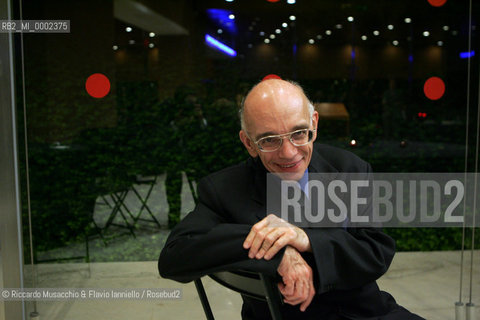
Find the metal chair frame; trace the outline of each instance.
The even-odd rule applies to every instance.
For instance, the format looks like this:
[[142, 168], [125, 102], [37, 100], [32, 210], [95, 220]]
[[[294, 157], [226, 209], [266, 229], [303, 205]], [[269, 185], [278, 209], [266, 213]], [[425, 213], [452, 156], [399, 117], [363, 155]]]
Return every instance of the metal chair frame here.
[[[280, 308], [283, 303], [283, 301], [280, 293], [273, 278], [263, 274], [249, 271], [239, 270], [240, 271], [222, 272], [211, 274], [208, 276], [218, 283], [228, 288], [245, 296], [267, 302], [273, 320], [281, 320], [282, 318]], [[195, 285], [205, 313], [207, 320], [214, 320], [214, 318], [207, 296], [200, 278], [194, 281]]]

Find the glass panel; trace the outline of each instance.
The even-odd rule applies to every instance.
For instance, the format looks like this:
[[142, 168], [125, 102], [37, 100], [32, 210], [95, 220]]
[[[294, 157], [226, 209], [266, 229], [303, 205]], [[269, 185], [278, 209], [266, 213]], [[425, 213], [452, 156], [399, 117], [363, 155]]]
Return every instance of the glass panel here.
[[[252, 85], [271, 74], [300, 83], [320, 114], [318, 140], [351, 151], [370, 162], [376, 172], [455, 172], [472, 171], [474, 163], [478, 76], [478, 3], [470, 13], [468, 1], [448, 1], [438, 8], [425, 0], [392, 1], [362, 0], [349, 2], [304, 0], [291, 5], [284, 0], [232, 1], [164, 1], [142, 0], [88, 1], [30, 0], [14, 2], [15, 19], [64, 19], [70, 21], [70, 33], [25, 33], [16, 35], [17, 98], [20, 142], [26, 134], [28, 144], [21, 147], [23, 205], [24, 245], [26, 268], [25, 275], [32, 287], [68, 286], [81, 288], [91, 284], [92, 269], [105, 267], [100, 274], [104, 280], [112, 270], [128, 275], [127, 262], [150, 261], [149, 277], [157, 277], [154, 263], [172, 227], [194, 207], [197, 181], [203, 176], [244, 160], [248, 155], [238, 138], [240, 126], [237, 115], [242, 99]], [[400, 250], [460, 249], [461, 230], [419, 230], [388, 230], [396, 239]], [[37, 306], [29, 305], [29, 312], [37, 309], [60, 319], [77, 311], [59, 302], [44, 302]], [[106, 285], [129, 288], [135, 284], [115, 280]], [[473, 24], [469, 26], [469, 14], [473, 15]], [[23, 122], [24, 109], [26, 113], [26, 128]]]

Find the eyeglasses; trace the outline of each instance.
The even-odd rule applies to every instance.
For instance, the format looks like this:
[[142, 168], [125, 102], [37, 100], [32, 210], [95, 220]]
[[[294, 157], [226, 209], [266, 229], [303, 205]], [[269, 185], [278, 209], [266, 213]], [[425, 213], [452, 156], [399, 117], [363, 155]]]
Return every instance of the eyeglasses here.
[[272, 152], [278, 150], [282, 145], [284, 137], [287, 137], [293, 145], [297, 147], [306, 145], [312, 140], [315, 129], [302, 129], [283, 134], [278, 135], [274, 135], [263, 137], [256, 141], [255, 143], [262, 152]]

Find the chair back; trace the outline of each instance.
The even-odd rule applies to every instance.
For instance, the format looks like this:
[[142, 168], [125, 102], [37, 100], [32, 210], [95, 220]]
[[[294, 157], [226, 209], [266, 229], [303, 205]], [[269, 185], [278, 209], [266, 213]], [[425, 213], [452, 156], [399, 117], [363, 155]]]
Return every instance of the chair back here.
[[[267, 302], [273, 320], [278, 320], [282, 319], [280, 311], [280, 308], [283, 302], [283, 299], [273, 278], [260, 273], [242, 270], [235, 271], [227, 271], [214, 273], [208, 276], [223, 286], [228, 288], [245, 296]], [[203, 307], [208, 320], [213, 320], [214, 318], [200, 279], [196, 279], [195, 284]]]

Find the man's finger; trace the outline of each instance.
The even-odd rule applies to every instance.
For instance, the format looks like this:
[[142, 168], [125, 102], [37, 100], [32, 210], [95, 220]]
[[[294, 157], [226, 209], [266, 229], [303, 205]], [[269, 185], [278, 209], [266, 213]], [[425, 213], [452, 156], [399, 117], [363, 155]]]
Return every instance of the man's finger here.
[[249, 249], [254, 238], [256, 233], [252, 230], [251, 229], [245, 240], [243, 244], [244, 249]]
[[284, 279], [284, 285], [285, 285], [282, 291], [280, 292], [285, 296], [289, 296], [293, 295], [295, 288], [295, 283], [292, 281], [285, 281]]
[[268, 232], [269, 231], [265, 228], [264, 228], [259, 231], [257, 231], [254, 239], [253, 240], [249, 250], [249, 256], [250, 258], [254, 258], [260, 249], [264, 241], [265, 237]]
[[289, 240], [290, 240], [286, 235], [282, 235], [280, 238], [275, 241], [275, 242], [265, 254], [264, 257], [266, 260], [270, 260], [273, 257], [284, 247], [289, 244]]
[[[283, 236], [283, 232], [281, 229], [275, 228], [269, 228], [270, 232], [268, 232], [262, 242], [261, 247], [255, 257], [259, 259], [263, 258], [266, 253], [274, 246], [275, 246], [278, 240]], [[279, 249], [275, 250], [278, 252]]]
[[268, 225], [268, 223], [267, 218], [265, 218], [263, 219], [254, 225], [252, 227], [243, 244], [243, 247], [246, 249], [250, 248], [258, 232]]
[[296, 297], [285, 297], [284, 302], [294, 306], [300, 304], [304, 301], [302, 298]]
[[295, 291], [292, 298], [296, 300], [300, 300], [297, 302], [299, 303], [304, 301], [306, 296], [305, 291], [306, 288], [305, 287], [304, 282], [300, 280], [295, 282]]
[[311, 303], [315, 295], [315, 291], [313, 287], [314, 286], [312, 286], [309, 291], [309, 294], [307, 299], [301, 304], [300, 309], [303, 313], [306, 309]]

